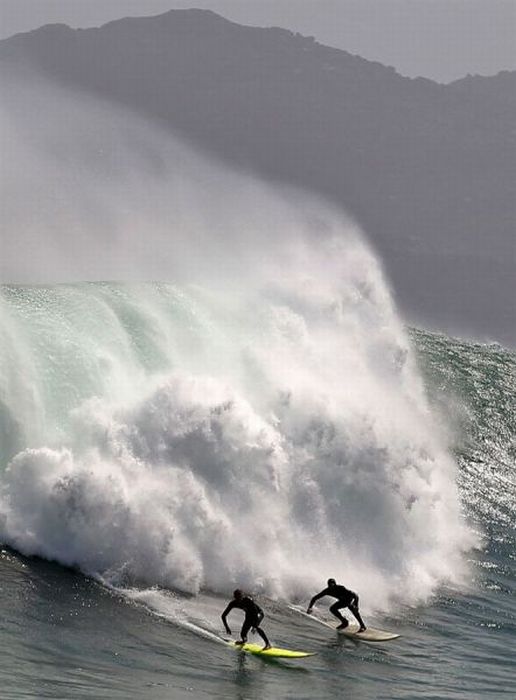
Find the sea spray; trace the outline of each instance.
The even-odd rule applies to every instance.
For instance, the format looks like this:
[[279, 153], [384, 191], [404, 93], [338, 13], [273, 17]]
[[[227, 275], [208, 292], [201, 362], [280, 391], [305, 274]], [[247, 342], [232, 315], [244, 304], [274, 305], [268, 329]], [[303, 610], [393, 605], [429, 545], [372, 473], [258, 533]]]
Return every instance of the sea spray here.
[[[67, 317], [67, 343], [58, 334], [42, 336], [24, 327], [22, 291], [4, 290], [4, 303], [13, 326], [18, 326], [22, 355], [35, 358], [28, 376], [43, 372], [39, 394], [48, 396], [47, 444], [20, 450], [7, 465], [2, 488], [2, 538], [20, 551], [57, 560], [118, 583], [156, 584], [193, 592], [205, 588], [223, 592], [238, 584], [287, 598], [308, 591], [329, 575], [341, 578], [381, 608], [402, 592], [404, 600], [417, 600], [429, 594], [439, 582], [461, 575], [461, 551], [472, 542], [460, 516], [454, 464], [439, 440], [404, 336], [372, 255], [356, 241], [329, 241], [312, 250], [300, 241], [299, 261], [281, 275], [263, 276], [260, 288], [243, 286], [238, 296], [225, 297], [226, 289], [178, 288], [166, 284], [128, 285], [74, 285], [25, 290], [25, 294], [45, 296], [49, 325]], [[65, 375], [70, 394], [61, 386], [67, 409], [62, 411], [47, 382], [62, 382]], [[59, 352], [61, 370], [48, 376], [46, 369]], [[93, 316], [104, 313], [110, 324], [88, 318], [87, 308]], [[87, 327], [87, 343], [73, 343]], [[347, 277], [345, 268], [351, 258], [354, 262]], [[54, 294], [61, 303], [47, 304]], [[2, 397], [7, 408], [12, 397]]]
[[[4, 171], [2, 185], [8, 202], [1, 273], [6, 283], [1, 294], [0, 409], [1, 465], [0, 538], [22, 552], [52, 558], [119, 585], [158, 585], [193, 592], [203, 589], [225, 592], [239, 585], [283, 597], [306, 595], [330, 575], [359, 590], [369, 607], [386, 607], [398, 596], [412, 602], [428, 596], [440, 582], [461, 577], [463, 550], [472, 544], [471, 536], [461, 519], [454, 464], [428, 408], [409, 345], [379, 265], [353, 221], [317, 197], [266, 184], [208, 159], [160, 128], [118, 107], [38, 81], [17, 82], [1, 114], [13, 167]], [[37, 99], [38, 120], [25, 108]]]

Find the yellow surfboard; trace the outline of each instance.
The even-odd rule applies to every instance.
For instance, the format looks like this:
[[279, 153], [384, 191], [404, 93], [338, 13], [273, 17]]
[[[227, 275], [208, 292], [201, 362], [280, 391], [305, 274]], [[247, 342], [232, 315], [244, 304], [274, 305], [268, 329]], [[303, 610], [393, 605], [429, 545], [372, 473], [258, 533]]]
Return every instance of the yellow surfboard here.
[[308, 657], [315, 655], [315, 653], [305, 652], [273, 647], [266, 650], [263, 649], [263, 645], [252, 643], [246, 643], [242, 645], [237, 645], [235, 642], [231, 641], [227, 644], [237, 650], [239, 650], [256, 655], [277, 658], [287, 658], [292, 659]]

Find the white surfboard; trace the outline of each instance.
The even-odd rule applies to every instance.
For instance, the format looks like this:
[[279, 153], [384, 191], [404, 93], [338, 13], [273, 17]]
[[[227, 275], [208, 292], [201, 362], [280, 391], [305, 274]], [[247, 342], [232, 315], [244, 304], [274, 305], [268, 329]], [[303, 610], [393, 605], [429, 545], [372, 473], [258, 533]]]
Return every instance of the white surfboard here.
[[325, 621], [313, 614], [308, 614], [298, 606], [290, 605], [287, 607], [315, 623], [323, 626], [344, 635], [359, 641], [376, 642], [380, 642], [389, 641], [400, 637], [401, 636], [390, 632], [369, 627], [363, 632], [358, 632], [359, 626], [355, 623], [350, 623], [345, 629], [336, 629], [336, 625], [334, 626]]

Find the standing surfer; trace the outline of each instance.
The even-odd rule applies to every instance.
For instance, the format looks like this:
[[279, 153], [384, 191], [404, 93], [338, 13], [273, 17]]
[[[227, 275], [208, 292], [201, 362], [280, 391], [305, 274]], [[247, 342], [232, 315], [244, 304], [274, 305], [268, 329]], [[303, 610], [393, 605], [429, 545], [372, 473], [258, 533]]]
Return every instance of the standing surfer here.
[[360, 626], [358, 632], [362, 632], [367, 629], [360, 615], [358, 605], [359, 599], [357, 594], [342, 585], [338, 585], [334, 579], [330, 578], [327, 582], [327, 587], [311, 599], [307, 610], [307, 614], [311, 614], [315, 602], [326, 595], [338, 599], [329, 609], [331, 613], [342, 622], [336, 629], [345, 629], [349, 624], [348, 620], [342, 616], [339, 609], [347, 607], [358, 621]]
[[231, 635], [231, 631], [226, 621], [227, 614], [234, 608], [242, 609], [245, 613], [245, 618], [241, 630], [241, 639], [235, 643], [241, 645], [247, 643], [247, 634], [252, 627], [261, 637], [265, 643], [264, 650], [271, 648], [271, 645], [265, 633], [260, 627], [261, 622], [264, 616], [263, 610], [258, 606], [250, 596], [244, 594], [240, 589], [236, 589], [233, 593], [233, 598], [229, 603], [221, 616], [227, 633]]

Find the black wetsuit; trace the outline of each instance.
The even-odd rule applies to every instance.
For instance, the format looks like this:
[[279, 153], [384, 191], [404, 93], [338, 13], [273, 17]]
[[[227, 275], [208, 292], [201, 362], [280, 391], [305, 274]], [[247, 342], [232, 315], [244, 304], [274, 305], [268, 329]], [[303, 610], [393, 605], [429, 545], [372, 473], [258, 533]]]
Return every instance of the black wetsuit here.
[[356, 599], [358, 602], [358, 598], [357, 594], [342, 585], [337, 585], [328, 587], [312, 598], [309, 607], [313, 607], [313, 604], [319, 599], [325, 596], [330, 596], [336, 598], [341, 605], [340, 607], [347, 607]]
[[331, 613], [341, 621], [341, 626], [347, 626], [348, 622], [339, 612], [341, 608], [346, 607], [351, 611], [359, 623], [361, 629], [365, 627], [358, 608], [359, 597], [356, 593], [348, 589], [342, 585], [329, 586], [312, 598], [309, 605], [311, 609], [317, 600], [325, 596], [337, 598], [337, 600], [329, 609]]
[[270, 643], [260, 626], [264, 616], [263, 610], [254, 601], [250, 596], [243, 596], [239, 600], [233, 599], [228, 605], [222, 614], [222, 618], [224, 622], [227, 615], [231, 610], [235, 608], [244, 610], [245, 614], [245, 618], [241, 630], [241, 639], [245, 642], [247, 639], [247, 635], [251, 628], [254, 628], [258, 634], [262, 637], [266, 644]]

